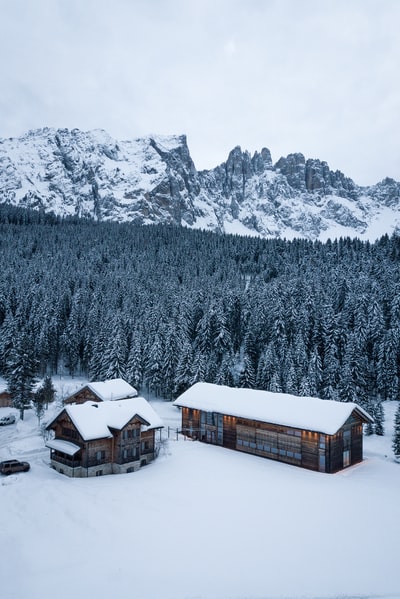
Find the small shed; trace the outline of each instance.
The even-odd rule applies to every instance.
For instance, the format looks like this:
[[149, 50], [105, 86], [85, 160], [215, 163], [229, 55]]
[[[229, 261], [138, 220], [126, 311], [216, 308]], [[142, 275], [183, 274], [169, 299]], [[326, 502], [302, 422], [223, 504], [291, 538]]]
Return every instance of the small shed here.
[[54, 438], [47, 441], [46, 445], [51, 451], [50, 458], [52, 467], [59, 472], [72, 477], [84, 477], [133, 472], [152, 461], [156, 456], [156, 446], [155, 431], [163, 427], [162, 421], [147, 401], [142, 396], [128, 399], [104, 402], [86, 402], [82, 404], [68, 405], [46, 426], [47, 430], [54, 431]]
[[363, 423], [374, 422], [370, 415], [355, 403], [346, 403], [307, 397], [299, 397], [287, 394], [240, 388], [232, 388], [209, 383], [196, 383], [174, 401], [174, 405], [182, 409], [182, 433], [192, 438], [208, 443], [268, 458], [321, 472], [333, 473], [363, 460]]
[[64, 404], [81, 404], [87, 401], [101, 402], [108, 401], [116, 401], [136, 397], [138, 394], [135, 388], [121, 378], [116, 378], [103, 381], [88, 383], [75, 392], [64, 400]]

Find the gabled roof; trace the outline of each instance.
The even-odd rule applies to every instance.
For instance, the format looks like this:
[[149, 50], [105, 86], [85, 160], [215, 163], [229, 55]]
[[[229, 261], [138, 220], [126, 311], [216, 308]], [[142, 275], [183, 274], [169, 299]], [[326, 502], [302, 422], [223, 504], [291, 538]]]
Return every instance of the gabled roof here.
[[69, 399], [73, 398], [76, 394], [80, 393], [83, 389], [88, 388], [102, 401], [114, 401], [126, 398], [136, 397], [138, 394], [135, 388], [121, 378], [111, 379], [104, 381], [88, 383], [72, 394]]
[[51, 428], [53, 424], [64, 411], [70, 418], [82, 438], [86, 441], [103, 438], [112, 438], [112, 434], [111, 429], [121, 430], [132, 420], [137, 416], [142, 422], [142, 431], [157, 428], [162, 428], [163, 424], [160, 418], [146, 400], [142, 397], [136, 397], [134, 398], [100, 403], [88, 401], [82, 404], [76, 404], [66, 405], [60, 413], [47, 425], [47, 429]]
[[101, 382], [92, 382], [87, 385], [102, 401], [113, 401], [125, 398], [136, 397], [138, 394], [135, 388], [121, 378], [111, 379]]
[[173, 402], [174, 406], [191, 408], [209, 412], [213, 412], [306, 430], [333, 435], [341, 428], [351, 415], [355, 412], [362, 422], [373, 422], [371, 416], [357, 404], [325, 400], [308, 397], [299, 397], [287, 394], [240, 388], [232, 388], [209, 383], [196, 383]]

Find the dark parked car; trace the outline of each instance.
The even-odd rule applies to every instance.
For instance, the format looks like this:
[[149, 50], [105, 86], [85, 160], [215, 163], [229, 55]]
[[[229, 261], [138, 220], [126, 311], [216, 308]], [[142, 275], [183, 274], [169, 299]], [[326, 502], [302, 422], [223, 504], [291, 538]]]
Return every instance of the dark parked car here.
[[5, 425], [12, 424], [16, 422], [16, 418], [15, 417], [13, 414], [10, 414], [1, 418], [0, 419], [0, 425]]
[[27, 472], [30, 468], [30, 464], [27, 462], [21, 462], [17, 460], [8, 460], [6, 461], [0, 462], [0, 473], [7, 475], [17, 472]]

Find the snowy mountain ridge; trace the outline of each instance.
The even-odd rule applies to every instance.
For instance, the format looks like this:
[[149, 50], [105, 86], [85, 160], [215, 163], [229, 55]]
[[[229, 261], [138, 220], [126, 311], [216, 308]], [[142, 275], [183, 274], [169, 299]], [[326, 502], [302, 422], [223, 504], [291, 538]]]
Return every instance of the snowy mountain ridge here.
[[223, 232], [267, 237], [324, 239], [347, 236], [373, 240], [384, 234], [400, 230], [400, 183], [388, 178], [373, 186], [360, 187], [339, 171], [331, 171], [327, 163], [316, 159], [307, 159], [300, 153], [290, 154], [273, 164], [269, 150], [265, 148], [253, 155], [239, 147], [233, 149], [225, 162], [211, 170], [197, 171], [189, 152], [186, 136], [151, 136], [128, 141], [117, 141], [102, 130], [89, 131], [45, 128], [29, 132], [20, 137], [0, 140], [0, 202], [48, 211], [61, 215], [78, 215], [96, 219], [122, 222], [174, 224]]

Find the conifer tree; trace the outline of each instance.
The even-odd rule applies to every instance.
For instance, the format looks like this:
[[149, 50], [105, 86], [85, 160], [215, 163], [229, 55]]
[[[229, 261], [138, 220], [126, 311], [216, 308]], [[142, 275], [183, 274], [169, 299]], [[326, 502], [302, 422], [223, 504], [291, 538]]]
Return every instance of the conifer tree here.
[[383, 436], [384, 434], [384, 413], [382, 403], [382, 401], [378, 400], [375, 405], [374, 413], [373, 415], [375, 422], [375, 434], [379, 436]]
[[25, 409], [30, 406], [33, 394], [33, 389], [35, 381], [35, 375], [36, 365], [29, 342], [28, 338], [26, 334], [22, 334], [15, 342], [14, 346], [10, 353], [9, 360], [7, 364], [7, 375], [8, 389], [12, 398], [13, 404], [15, 408], [19, 409], [21, 421], [23, 420]]
[[244, 361], [243, 368], [240, 374], [239, 379], [239, 387], [252, 389], [255, 388], [256, 382], [256, 378], [253, 366], [253, 362], [250, 356], [246, 353], [244, 357]]
[[40, 388], [46, 408], [47, 410], [48, 404], [53, 402], [55, 397], [55, 389], [53, 385], [51, 377], [48, 375], [46, 375]]
[[143, 364], [141, 343], [140, 332], [135, 332], [132, 338], [131, 345], [127, 361], [126, 372], [126, 377], [128, 382], [139, 392], [142, 386], [143, 380]]
[[397, 460], [400, 460], [400, 402], [395, 413], [394, 428], [394, 433], [392, 446], [394, 454]]
[[38, 425], [40, 425], [40, 421], [45, 411], [46, 407], [46, 403], [45, 396], [43, 392], [43, 388], [41, 386], [32, 396], [32, 400], [33, 408], [38, 419]]
[[[370, 422], [369, 421], [365, 427], [365, 434], [368, 436], [374, 434], [374, 427], [373, 423]], [[368, 401], [366, 408], [371, 417], [374, 418], [374, 407], [372, 402]]]
[[192, 349], [190, 343], [186, 342], [183, 347], [177, 365], [174, 386], [174, 395], [177, 396], [187, 390], [191, 385], [193, 380], [192, 363], [193, 356], [192, 353]]

